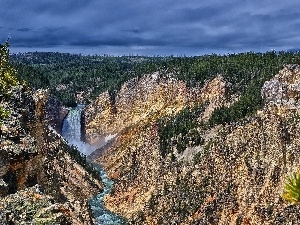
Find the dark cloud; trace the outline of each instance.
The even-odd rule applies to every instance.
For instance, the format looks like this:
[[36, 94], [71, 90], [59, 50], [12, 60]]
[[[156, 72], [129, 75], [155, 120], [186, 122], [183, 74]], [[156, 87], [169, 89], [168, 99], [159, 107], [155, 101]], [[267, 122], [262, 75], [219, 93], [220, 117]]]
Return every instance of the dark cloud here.
[[131, 28], [123, 30], [131, 33], [141, 33], [144, 31], [139, 27], [133, 27]]
[[22, 32], [27, 32], [33, 30], [29, 28], [20, 28], [16, 30]]
[[52, 1], [41, 1], [40, 3], [36, 4], [33, 5], [33, 11], [39, 14], [62, 15], [60, 14], [67, 15], [79, 13], [86, 8], [87, 8], [92, 1], [87, 0], [83, 1], [79, 0], [65, 1], [58, 0], [60, 1], [54, 0]]
[[0, 0], [1, 4], [0, 13], [1, 28], [0, 41], [6, 40], [7, 36], [11, 35], [11, 48], [24, 51], [37, 49], [58, 50], [64, 51], [69, 50], [87, 53], [91, 51], [95, 53], [138, 54], [186, 54], [190, 55], [216, 52], [220, 53], [244, 51], [264, 51], [272, 49], [280, 50], [297, 49], [300, 44], [300, 36], [297, 31], [300, 24], [300, 14], [298, 10], [300, 2], [293, 0], [286, 2], [275, 0], [248, 0], [244, 1], [232, 0], [213, 0], [204, 2], [196, 0], [166, 0], [162, 1], [156, 0], [149, 1], [119, 0], [112, 1], [108, 0], [75, 0], [69, 1], [53, 0], [35, 1], [21, 0], [17, 1], [7, 0]]

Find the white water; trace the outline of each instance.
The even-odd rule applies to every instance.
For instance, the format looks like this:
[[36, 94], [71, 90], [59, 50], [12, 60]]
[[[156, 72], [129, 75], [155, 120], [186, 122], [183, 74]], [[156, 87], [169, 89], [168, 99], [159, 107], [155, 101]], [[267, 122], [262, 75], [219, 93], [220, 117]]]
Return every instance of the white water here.
[[[98, 170], [100, 174], [101, 179], [105, 185], [104, 191], [92, 198], [89, 202], [93, 211], [93, 214], [96, 220], [96, 225], [121, 225], [126, 224], [125, 220], [117, 215], [109, 211], [105, 208], [103, 204], [103, 197], [109, 193], [113, 185], [113, 181], [109, 180], [103, 168], [99, 165], [95, 165]], [[77, 147], [79, 151], [87, 155], [94, 151], [95, 147], [81, 141], [81, 112], [84, 106], [80, 105], [75, 108], [70, 109], [68, 114], [64, 121], [62, 131], [62, 135], [69, 144], [69, 145], [73, 145]]]
[[79, 105], [75, 108], [73, 108], [69, 109], [69, 112], [63, 123], [62, 134], [63, 138], [70, 144], [68, 145], [73, 145], [77, 147], [80, 151], [81, 152], [87, 155], [88, 155], [96, 149], [96, 148], [88, 144], [81, 141], [81, 114], [82, 110], [84, 107], [83, 105]]

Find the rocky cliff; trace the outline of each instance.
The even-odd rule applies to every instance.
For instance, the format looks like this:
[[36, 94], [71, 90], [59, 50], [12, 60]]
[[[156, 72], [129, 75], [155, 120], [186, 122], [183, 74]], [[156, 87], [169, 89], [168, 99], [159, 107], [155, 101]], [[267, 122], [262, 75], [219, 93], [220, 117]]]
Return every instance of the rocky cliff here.
[[[159, 74], [148, 75], [139, 80], [132, 80], [125, 84], [112, 103], [109, 93], [104, 93], [86, 109], [86, 139], [92, 143], [111, 133], [117, 134], [116, 139], [93, 155], [94, 159], [103, 164], [109, 174], [115, 181], [114, 189], [105, 200], [107, 207], [129, 219], [132, 224], [300, 224], [299, 205], [292, 205], [281, 198], [285, 178], [292, 173], [299, 170], [300, 131], [299, 126], [299, 82], [300, 71], [299, 66], [288, 65], [264, 85], [261, 91], [265, 104], [256, 114], [235, 123], [224, 125], [208, 126], [205, 122], [214, 108], [229, 105], [239, 97], [227, 96], [230, 85], [218, 76], [201, 88], [189, 89], [184, 82], [175, 80], [170, 76], [159, 79]], [[189, 105], [198, 105], [203, 103], [205, 108], [199, 116], [196, 129], [203, 141], [199, 144], [187, 146], [185, 150], [180, 152], [174, 146], [169, 154], [162, 154], [160, 129], [156, 120], [162, 117], [173, 115]]]
[[65, 107], [58, 101], [54, 98], [48, 95], [48, 96], [45, 107], [45, 119], [48, 124], [52, 127], [53, 127], [56, 132], [58, 133], [62, 130], [63, 122], [68, 112], [68, 109]]
[[[61, 137], [54, 130], [47, 121], [56, 123], [63, 117], [46, 110], [49, 109], [49, 103], [53, 102], [49, 97], [47, 91], [38, 91], [32, 94], [27, 87], [22, 85], [18, 85], [11, 88], [8, 95], [1, 96], [0, 101], [1, 109], [5, 112], [5, 116], [1, 119], [0, 140], [0, 218], [1, 224], [93, 224], [93, 218], [90, 208], [87, 202], [92, 196], [102, 190], [102, 184], [98, 177], [90, 175], [72, 156], [72, 152], [69, 147]], [[55, 103], [58, 108], [53, 108], [54, 111], [60, 108], [59, 104]]]
[[230, 104], [227, 98], [227, 92], [230, 85], [220, 75], [211, 81], [206, 83], [203, 88], [197, 87], [193, 88], [189, 88], [185, 82], [175, 79], [172, 74], [163, 75], [155, 72], [154, 74], [146, 75], [140, 78], [134, 78], [124, 83], [119, 92], [114, 97], [110, 96], [108, 92], [102, 94], [91, 104], [86, 107], [84, 113], [84, 122], [85, 140], [91, 144], [102, 143], [106, 135], [119, 134], [129, 127], [151, 123], [162, 117], [174, 115], [187, 106], [199, 105], [208, 102], [209, 104], [205, 111], [205, 118], [207, 118], [215, 108]]

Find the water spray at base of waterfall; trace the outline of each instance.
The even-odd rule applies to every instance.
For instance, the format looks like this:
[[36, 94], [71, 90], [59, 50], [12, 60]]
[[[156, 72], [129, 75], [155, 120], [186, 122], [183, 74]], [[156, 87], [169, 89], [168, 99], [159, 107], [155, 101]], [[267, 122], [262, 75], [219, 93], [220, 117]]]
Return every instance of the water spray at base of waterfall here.
[[[94, 216], [96, 220], [96, 225], [120, 225], [127, 224], [125, 220], [121, 217], [113, 213], [105, 208], [103, 202], [104, 196], [109, 193], [113, 185], [113, 181], [109, 180], [103, 168], [99, 165], [94, 165], [100, 173], [101, 180], [105, 185], [104, 191], [92, 198], [89, 202], [91, 206]], [[81, 113], [85, 105], [79, 105], [75, 108], [69, 109], [69, 112], [63, 123], [62, 135], [69, 145], [73, 145], [77, 147], [80, 152], [86, 155], [88, 155], [94, 151], [98, 147], [95, 147], [81, 141]], [[104, 141], [108, 141], [117, 135], [109, 135]]]

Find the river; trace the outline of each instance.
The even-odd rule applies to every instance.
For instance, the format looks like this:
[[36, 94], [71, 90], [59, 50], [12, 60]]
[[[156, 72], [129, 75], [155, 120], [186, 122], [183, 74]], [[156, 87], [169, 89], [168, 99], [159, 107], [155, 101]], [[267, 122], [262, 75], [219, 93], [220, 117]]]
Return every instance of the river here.
[[[91, 206], [97, 225], [120, 225], [127, 224], [125, 220], [121, 217], [115, 214], [108, 210], [104, 207], [103, 200], [104, 196], [109, 193], [113, 185], [113, 181], [108, 178], [106, 173], [103, 168], [99, 165], [94, 165], [100, 173], [101, 180], [105, 185], [104, 191], [98, 194], [91, 199], [90, 199], [89, 203]], [[70, 109], [68, 114], [64, 121], [62, 131], [62, 135], [67, 142], [71, 145], [77, 146], [78, 150], [83, 153], [87, 155], [96, 149], [90, 145], [81, 141], [81, 112], [84, 107], [83, 105], [79, 105], [75, 108]]]

